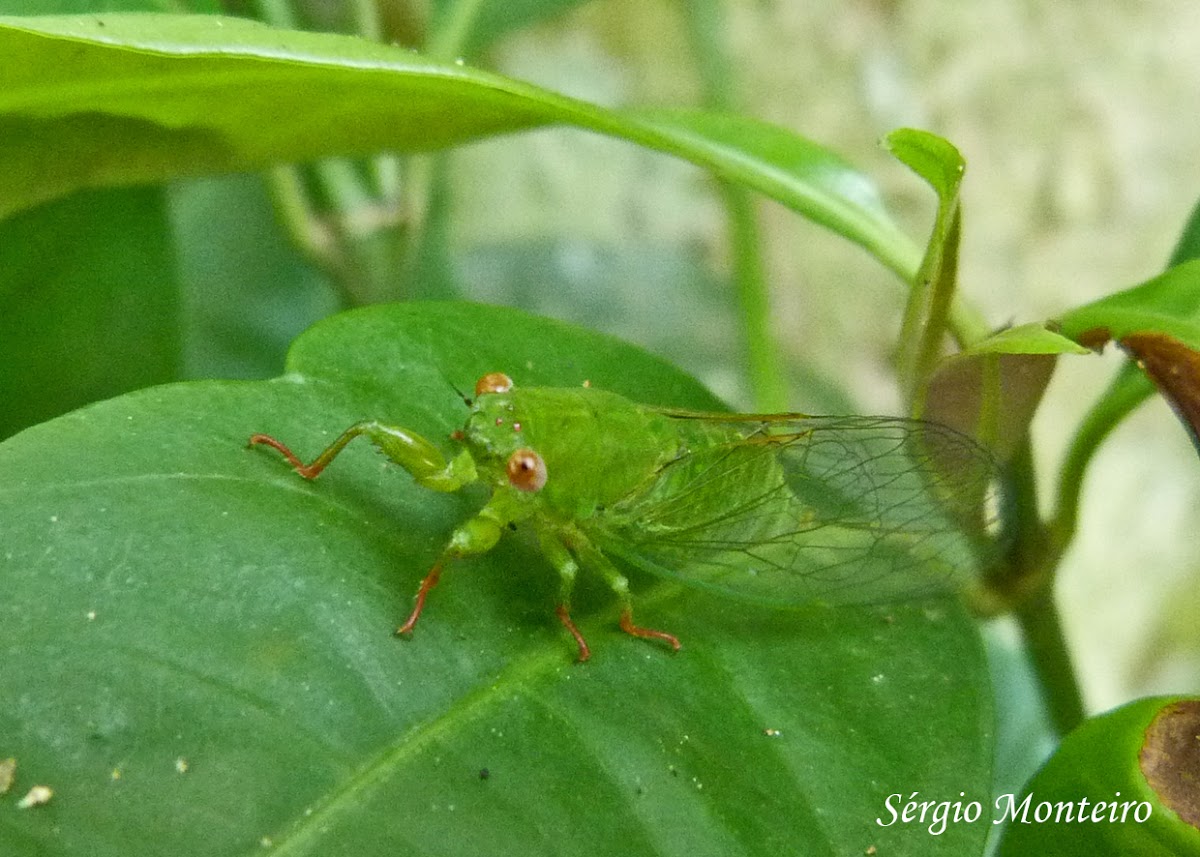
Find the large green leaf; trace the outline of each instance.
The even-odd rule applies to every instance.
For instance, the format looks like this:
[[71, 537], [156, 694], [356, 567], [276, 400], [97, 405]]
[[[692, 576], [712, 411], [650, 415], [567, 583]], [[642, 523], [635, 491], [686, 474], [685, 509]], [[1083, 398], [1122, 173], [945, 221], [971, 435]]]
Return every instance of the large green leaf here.
[[1145, 282], [1074, 309], [1062, 316], [1059, 322], [1063, 335], [1095, 345], [1102, 345], [1110, 339], [1120, 341], [1131, 334], [1153, 332], [1172, 335], [1194, 349], [1200, 350], [1200, 259], [1183, 262]]
[[[310, 456], [356, 418], [378, 416], [443, 439], [465, 415], [456, 391], [486, 370], [505, 369], [522, 383], [595, 384], [656, 404], [710, 408], [719, 404], [678, 370], [615, 340], [509, 310], [456, 304], [409, 304], [364, 309], [330, 318], [296, 341], [284, 377], [264, 382], [195, 382], [150, 389], [95, 405], [29, 430], [0, 445], [0, 515], [6, 535], [0, 554], [0, 756], [17, 759], [16, 784], [0, 801], [0, 853], [28, 855], [247, 854], [537, 854], [714, 855], [979, 853], [988, 825], [957, 825], [934, 837], [920, 824], [879, 825], [887, 799], [985, 797], [990, 787], [990, 692], [977, 631], [958, 603], [943, 600], [870, 609], [769, 611], [634, 575], [639, 619], [678, 634], [685, 647], [677, 655], [619, 633], [612, 595], [594, 581], [583, 584], [574, 612], [595, 653], [584, 666], [552, 614], [557, 576], [517, 534], [486, 557], [457, 563], [445, 574], [410, 642], [390, 635], [450, 529], [479, 505], [480, 497], [431, 494], [364, 446], [351, 446], [315, 484], [300, 479], [269, 450], [244, 448], [252, 431], [273, 432]], [[14, 805], [36, 783], [54, 789], [48, 805], [19, 811]]]
[[301, 259], [279, 228], [261, 180], [252, 174], [174, 183], [168, 190], [175, 239], [177, 264], [184, 291], [182, 378], [264, 378], [275, 374], [294, 336], [317, 320], [336, 311], [336, 298], [331, 286]]
[[[1184, 271], [1183, 277], [1195, 276], [1194, 266], [1183, 266], [1200, 258], [1200, 202], [1193, 209], [1173, 250], [1164, 276], [1111, 296], [1118, 302], [1115, 306], [1107, 305], [1109, 298], [1103, 298], [1082, 308], [1084, 325], [1106, 327], [1113, 321], [1105, 315], [1115, 309], [1118, 323], [1127, 328], [1133, 317], [1119, 318], [1122, 310], [1142, 311], [1168, 317], [1171, 324], [1190, 319], [1193, 323], [1200, 320], [1200, 290], [1181, 282], [1177, 268]], [[1154, 391], [1152, 383], [1132, 361], [1123, 366], [1094, 412], [1094, 418], [1114, 424]], [[1079, 326], [1080, 333], [1088, 331], [1087, 326]], [[1086, 314], [1096, 314], [1089, 320]]]
[[466, 66], [438, 63], [404, 50], [352, 37], [272, 29], [246, 20], [213, 16], [107, 15], [0, 19], [0, 182], [0, 216], [81, 187], [164, 180], [182, 175], [249, 170], [280, 161], [302, 161], [335, 154], [363, 154], [382, 150], [431, 150], [488, 136], [553, 124], [571, 124], [692, 160], [720, 176], [760, 190], [859, 243], [907, 278], [918, 264], [915, 248], [886, 214], [871, 181], [830, 152], [782, 129], [739, 117], [720, 117], [694, 112], [613, 111]]
[[1067, 736], [1018, 797], [1012, 794], [997, 802], [998, 816], [1007, 821], [997, 853], [1003, 857], [1022, 857], [1029, 854], [1052, 854], [1064, 857], [1122, 857], [1129, 854], [1144, 857], [1200, 855], [1200, 790], [1196, 781], [1200, 752], [1196, 737], [1200, 727], [1200, 699], [1174, 696], [1139, 699], [1088, 720]]
[[[1111, 339], [1121, 345], [1170, 402], [1191, 433], [1200, 450], [1200, 260], [1192, 259], [1173, 266], [1162, 274], [1134, 287], [1105, 297], [1067, 313], [1060, 321], [1062, 332], [1067, 336], [1090, 345], [1101, 346]], [[1119, 374], [1109, 391], [1089, 419], [1108, 418], [1110, 426], [1150, 392], [1147, 384], [1133, 382], [1128, 375]]]
[[0, 396], [0, 437], [92, 401], [176, 377], [180, 351], [178, 314], [180, 298], [163, 190], [152, 188], [122, 189], [89, 192], [39, 207], [0, 222]]

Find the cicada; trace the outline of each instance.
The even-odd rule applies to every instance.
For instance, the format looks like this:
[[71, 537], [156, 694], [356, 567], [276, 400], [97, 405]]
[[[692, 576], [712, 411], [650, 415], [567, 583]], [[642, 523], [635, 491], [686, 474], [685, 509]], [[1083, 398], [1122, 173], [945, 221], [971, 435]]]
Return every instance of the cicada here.
[[426, 489], [450, 493], [480, 481], [492, 492], [480, 510], [455, 529], [416, 593], [413, 609], [396, 634], [411, 633], [447, 562], [488, 552], [515, 525], [529, 526], [542, 553], [561, 578], [556, 615], [576, 643], [580, 662], [590, 658], [590, 648], [571, 616], [571, 595], [580, 569], [600, 575], [621, 602], [620, 629], [678, 651], [681, 642], [672, 633], [635, 624], [629, 582], [613, 560], [728, 596], [779, 606], [883, 602], [949, 592], [978, 578], [981, 544], [987, 537], [985, 502], [994, 467], [987, 452], [963, 434], [930, 422], [884, 417], [698, 413], [647, 406], [599, 388], [516, 387], [508, 376], [497, 372], [479, 378], [464, 427], [450, 436], [459, 449], [448, 457], [435, 444], [404, 428], [373, 420], [354, 423], [308, 465], [272, 435], [254, 434], [248, 444], [273, 446], [304, 478], [315, 479], [355, 437], [364, 436]]

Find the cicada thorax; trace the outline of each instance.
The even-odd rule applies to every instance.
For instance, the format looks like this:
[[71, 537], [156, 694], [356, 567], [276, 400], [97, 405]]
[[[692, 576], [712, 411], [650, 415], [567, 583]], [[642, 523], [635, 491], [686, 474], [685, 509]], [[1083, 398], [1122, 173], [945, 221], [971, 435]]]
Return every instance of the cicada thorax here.
[[617, 395], [591, 388], [506, 388], [501, 384], [492, 384], [474, 400], [466, 427], [461, 434], [481, 473], [495, 487], [511, 486], [525, 492], [535, 492], [547, 508], [567, 519], [580, 520], [593, 516], [649, 480], [662, 465], [679, 452], [672, 428], [662, 415]]

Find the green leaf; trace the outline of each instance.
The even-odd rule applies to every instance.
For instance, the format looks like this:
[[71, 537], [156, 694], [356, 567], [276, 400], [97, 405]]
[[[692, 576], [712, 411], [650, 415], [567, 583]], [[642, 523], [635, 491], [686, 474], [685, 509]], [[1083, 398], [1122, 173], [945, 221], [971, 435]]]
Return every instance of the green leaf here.
[[1085, 355], [1091, 353], [1089, 349], [1039, 323], [1030, 323], [1001, 330], [974, 344], [960, 351], [960, 356], [970, 356], [990, 354], [1052, 355], [1067, 354]]
[[974, 344], [940, 363], [929, 380], [923, 417], [948, 425], [982, 440], [1000, 460], [1007, 460], [1027, 436], [1028, 428], [1053, 373], [1056, 354], [1090, 354], [1089, 350], [1040, 324], [1032, 323], [1002, 330]]
[[[295, 343], [283, 378], [261, 382], [194, 382], [150, 389], [96, 405], [27, 431], [0, 445], [0, 515], [7, 535], [0, 556], [1, 755], [17, 758], [17, 782], [0, 801], [0, 850], [9, 855], [406, 854], [477, 855], [484, 834], [487, 854], [603, 854], [660, 855], [808, 853], [979, 854], [986, 827], [961, 824], [934, 838], [922, 826], [877, 824], [889, 794], [984, 795], [990, 787], [990, 689], [977, 631], [958, 603], [939, 601], [866, 609], [768, 611], [634, 575], [639, 620], [678, 633], [685, 647], [676, 656], [619, 632], [611, 592], [585, 580], [573, 610], [594, 651], [588, 665], [573, 664], [574, 647], [552, 615], [558, 578], [517, 535], [486, 556], [449, 567], [410, 642], [390, 635], [451, 529], [477, 508], [482, 498], [426, 492], [366, 447], [351, 446], [314, 484], [302, 481], [268, 450], [244, 448], [251, 432], [271, 432], [310, 456], [357, 418], [383, 417], [437, 440], [458, 426], [465, 412], [456, 392], [486, 370], [506, 369], [521, 383], [592, 384], [665, 406], [719, 407], [700, 386], [656, 358], [608, 338], [504, 309], [452, 304], [408, 304], [363, 309], [323, 321]], [[18, 812], [13, 805], [36, 783], [55, 790], [49, 805]]]
[[1200, 260], [1192, 260], [1171, 268], [1162, 274], [1131, 288], [1105, 297], [1065, 314], [1060, 320], [1060, 329], [1065, 336], [1089, 345], [1102, 344], [1110, 340], [1120, 340], [1132, 334], [1151, 332], [1169, 334], [1195, 349], [1200, 349]]
[[1193, 209], [1173, 250], [1167, 267], [1173, 267], [1192, 260], [1200, 259], [1200, 201]]
[[[1131, 289], [1111, 295], [1068, 314], [1063, 321], [1063, 333], [1098, 348], [1115, 335], [1126, 337], [1151, 334], [1154, 375], [1172, 398], [1173, 407], [1187, 423], [1194, 442], [1200, 450], [1200, 354], [1196, 345], [1200, 332], [1200, 289], [1197, 283], [1200, 267], [1196, 254], [1200, 243], [1200, 205], [1193, 211], [1176, 246], [1167, 272]], [[1088, 462], [1110, 431], [1154, 392], [1154, 384], [1133, 360], [1122, 367], [1107, 390], [1085, 416], [1077, 430], [1060, 471], [1056, 537], [1064, 544], [1070, 540], [1076, 527], [1080, 488]]]
[[941, 207], [950, 209], [957, 205], [958, 192], [965, 172], [965, 161], [955, 146], [942, 137], [919, 129], [901, 128], [888, 133], [883, 141], [885, 148], [927, 182], [936, 192]]
[[1005, 804], [998, 816], [1009, 818], [998, 853], [1002, 857], [1033, 854], [1097, 857], [1120, 857], [1124, 855], [1200, 855], [1200, 802], [1196, 789], [1196, 770], [1200, 756], [1195, 737], [1200, 728], [1200, 701], [1178, 697], [1141, 699], [1089, 720], [1071, 733], [1018, 797]]
[[192, 12], [215, 12], [219, 0], [0, 0], [0, 15], [88, 14], [102, 11], [107, 13], [120, 12], [153, 12], [178, 11], [182, 8]]
[[[1122, 366], [1098, 408], [1096, 415], [1097, 420], [1110, 420], [1114, 424], [1153, 392], [1153, 385], [1133, 362]], [[1200, 202], [1192, 212], [1171, 255], [1168, 265], [1168, 271], [1200, 258]], [[1200, 301], [1196, 301], [1194, 288], [1189, 299], [1188, 288], [1177, 290], [1174, 299], [1169, 298], [1167, 302], [1175, 306], [1175, 315], [1193, 319], [1200, 319]]]
[[184, 348], [182, 374], [185, 378], [266, 378], [276, 373], [293, 338], [316, 320], [337, 311], [333, 288], [306, 265], [282, 234], [260, 177], [242, 175], [175, 183], [169, 187], [170, 214], [175, 239], [177, 275], [183, 284], [186, 311], [182, 319]]
[[[1068, 313], [1060, 322], [1065, 335], [1097, 348], [1110, 340], [1118, 342], [1168, 400], [1189, 430], [1196, 445], [1200, 450], [1200, 260], [1192, 260], [1178, 265], [1139, 286], [1106, 297]], [[1119, 376], [1097, 410], [1117, 418], [1127, 412], [1126, 408], [1145, 398], [1149, 384], [1133, 384], [1126, 376]]]
[[913, 247], [884, 213], [868, 179], [825, 150], [793, 134], [752, 120], [690, 112], [612, 111], [466, 66], [438, 63], [401, 49], [344, 36], [272, 29], [250, 21], [213, 16], [109, 15], [0, 19], [0, 161], [0, 216], [83, 187], [161, 181], [184, 175], [251, 170], [282, 161], [304, 161], [335, 154], [366, 154], [381, 150], [424, 151], [552, 124], [574, 125], [689, 159], [721, 176], [760, 191], [857, 241], [907, 278], [917, 262]]
[[623, 111], [622, 116], [664, 137], [684, 156], [708, 166], [722, 177], [759, 190], [864, 247], [902, 277], [910, 278], [919, 260], [918, 251], [889, 216], [873, 180], [824, 147], [776, 126], [738, 115], [688, 110]]
[[[899, 339], [897, 362], [910, 409], [919, 417], [924, 410], [928, 383], [942, 352], [944, 336], [950, 324], [957, 280], [957, 258], [961, 224], [958, 193], [965, 169], [965, 161], [955, 147], [944, 139], [928, 132], [905, 128], [892, 131], [883, 141], [888, 150], [931, 185], [938, 197], [938, 206], [934, 224], [923, 259], [912, 283]], [[967, 339], [960, 330], [960, 341]]]
[[[1078, 337], [1090, 333], [1098, 346], [1106, 341], [1105, 334], [1113, 336], [1113, 323], [1125, 333], [1155, 330], [1172, 334], [1180, 334], [1195, 345], [1196, 336], [1200, 336], [1200, 296], [1196, 283], [1198, 268], [1197, 250], [1200, 246], [1200, 204], [1192, 214], [1172, 255], [1171, 265], [1165, 273], [1133, 288], [1108, 296], [1074, 311], [1064, 318], [1064, 333]], [[1091, 419], [1097, 423], [1114, 424], [1153, 393], [1153, 385], [1134, 363], [1129, 363], [1120, 370]]]
[[91, 192], [37, 208], [0, 222], [0, 307], [0, 437], [87, 403], [133, 389], [175, 379], [181, 347], [178, 320], [180, 296], [170, 241], [170, 226], [161, 189], [143, 188]]

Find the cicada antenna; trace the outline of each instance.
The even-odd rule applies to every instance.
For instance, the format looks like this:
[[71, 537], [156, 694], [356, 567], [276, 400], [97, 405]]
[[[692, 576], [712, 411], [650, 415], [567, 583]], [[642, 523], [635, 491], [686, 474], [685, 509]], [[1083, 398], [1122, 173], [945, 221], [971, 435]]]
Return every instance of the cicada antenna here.
[[472, 406], [472, 399], [462, 392], [453, 381], [443, 368], [439, 366], [438, 370], [445, 381], [467, 407]]

